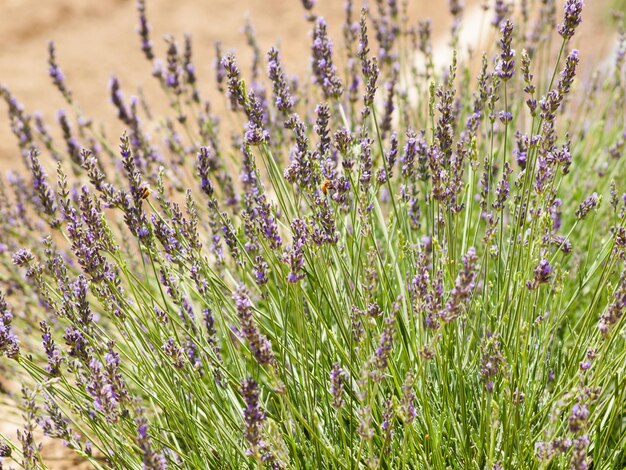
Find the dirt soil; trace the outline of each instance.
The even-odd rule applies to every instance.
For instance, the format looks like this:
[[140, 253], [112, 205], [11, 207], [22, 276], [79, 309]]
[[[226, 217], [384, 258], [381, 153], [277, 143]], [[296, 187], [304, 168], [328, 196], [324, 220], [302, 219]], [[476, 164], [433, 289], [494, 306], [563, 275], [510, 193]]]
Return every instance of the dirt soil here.
[[[47, 42], [53, 39], [56, 44], [58, 61], [78, 103], [86, 114], [99, 122], [116, 122], [115, 113], [108, 96], [108, 81], [113, 74], [119, 77], [126, 96], [136, 93], [138, 86], [159, 96], [156, 83], [150, 75], [152, 66], [142, 56], [136, 31], [137, 19], [134, 0], [109, 0], [102, 2], [86, 0], [0, 0], [0, 83], [7, 85], [29, 113], [40, 111], [48, 123], [54, 124], [57, 109], [68, 107], [53, 87], [47, 72]], [[214, 90], [213, 63], [215, 41], [222, 41], [225, 50], [236, 49], [241, 64], [247, 64], [246, 58], [250, 56], [241, 32], [246, 17], [250, 17], [256, 29], [261, 49], [265, 50], [279, 43], [285, 66], [289, 73], [304, 73], [309, 65], [310, 26], [304, 16], [299, 0], [189, 0], [177, 2], [169, 0], [147, 0], [147, 11], [157, 52], [162, 56], [164, 52], [163, 36], [169, 33], [180, 39], [185, 32], [192, 34], [195, 47], [195, 62], [203, 89]], [[597, 22], [609, 16], [607, 5], [614, 0], [588, 0], [582, 35], [577, 36], [578, 42], [597, 52], [612, 48]], [[447, 31], [451, 20], [446, 0], [410, 0], [411, 21], [427, 17], [432, 19], [435, 33]], [[9, 169], [21, 165], [14, 136], [10, 132], [4, 104], [0, 107], [0, 169]], [[329, 19], [329, 28], [339, 47], [344, 5], [344, 0], [318, 0], [314, 11]], [[471, 38], [477, 34], [474, 14], [464, 27], [465, 35]], [[479, 0], [466, 0], [468, 19], [479, 7]], [[354, 0], [355, 10], [359, 10], [360, 0]]]
[[[137, 19], [134, 0], [0, 0], [0, 82], [6, 85], [31, 114], [38, 110], [52, 127], [58, 108], [68, 108], [61, 96], [53, 87], [48, 76], [47, 45], [49, 40], [55, 40], [58, 61], [77, 102], [86, 115], [109, 126], [111, 137], [119, 132], [114, 107], [109, 103], [108, 83], [112, 74], [118, 76], [127, 97], [137, 92], [139, 86], [150, 96], [160, 96], [155, 80], [151, 76], [151, 66], [142, 55], [136, 31]], [[256, 29], [261, 49], [265, 51], [275, 44], [280, 44], [284, 65], [289, 73], [305, 74], [309, 65], [310, 25], [298, 0], [147, 0], [147, 12], [157, 53], [163, 57], [165, 46], [161, 39], [167, 32], [179, 38], [186, 32], [193, 36], [195, 61], [202, 88], [210, 97], [215, 85], [213, 67], [215, 41], [221, 41], [225, 50], [236, 49], [244, 72], [251, 56], [241, 33], [245, 18], [249, 17]], [[587, 0], [587, 9], [581, 33], [577, 37], [575, 46], [582, 49], [583, 62], [592, 57], [595, 62], [608, 55], [614, 38], [606, 34], [609, 2], [626, 2], [622, 0]], [[451, 19], [447, 0], [409, 0], [411, 21], [426, 17], [432, 18], [441, 47], [447, 42], [440, 33], [449, 27]], [[0, 106], [0, 171], [22, 168], [15, 137], [11, 133], [3, 102]], [[344, 5], [344, 0], [318, 0], [315, 11], [328, 19], [330, 32], [339, 48]], [[51, 469], [89, 468], [77, 466], [60, 445], [46, 444], [43, 454], [52, 459]], [[0, 399], [0, 431], [14, 437], [17, 422], [8, 416], [6, 405]], [[476, 24], [464, 26], [464, 35], [470, 39], [477, 35]], [[465, 0], [467, 5], [477, 11], [479, 1]], [[360, 0], [354, 0], [356, 10], [360, 9]]]

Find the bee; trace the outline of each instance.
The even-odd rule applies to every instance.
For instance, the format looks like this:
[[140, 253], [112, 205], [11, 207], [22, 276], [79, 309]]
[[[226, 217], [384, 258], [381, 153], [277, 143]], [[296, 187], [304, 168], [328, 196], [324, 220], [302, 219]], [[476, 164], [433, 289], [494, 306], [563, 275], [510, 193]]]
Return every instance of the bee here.
[[327, 194], [328, 189], [331, 185], [331, 181], [329, 179], [325, 179], [322, 183], [321, 185], [321, 189], [324, 194]]
[[139, 197], [142, 199], [147, 199], [150, 195], [152, 191], [150, 187], [147, 183], [143, 182], [139, 185], [138, 191]]

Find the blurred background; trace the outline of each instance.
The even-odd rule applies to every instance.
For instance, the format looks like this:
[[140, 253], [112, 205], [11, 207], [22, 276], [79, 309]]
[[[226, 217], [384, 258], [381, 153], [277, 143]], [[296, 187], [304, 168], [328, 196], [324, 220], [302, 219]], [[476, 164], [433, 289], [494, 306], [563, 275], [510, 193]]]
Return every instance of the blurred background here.
[[[136, 31], [137, 19], [135, 0], [109, 0], [102, 2], [87, 0], [0, 0], [0, 82], [8, 87], [29, 113], [40, 111], [48, 123], [53, 124], [58, 109], [67, 106], [52, 85], [47, 72], [47, 42], [55, 40], [58, 61], [77, 102], [85, 114], [97, 122], [112, 123], [116, 120], [113, 106], [109, 102], [108, 83], [112, 73], [119, 77], [123, 91], [127, 97], [142, 89], [150, 96], [159, 96], [156, 82], [151, 76], [151, 66], [142, 55]], [[224, 50], [235, 49], [244, 74], [251, 55], [241, 31], [248, 17], [256, 30], [259, 44], [263, 52], [278, 43], [287, 73], [303, 75], [309, 67], [310, 25], [299, 0], [147, 0], [147, 15], [152, 28], [152, 36], [158, 55], [164, 55], [165, 47], [162, 38], [167, 33], [181, 39], [184, 32], [191, 34], [194, 42], [194, 60], [205, 96], [211, 97], [215, 87], [213, 68], [215, 41], [222, 41]], [[587, 0], [582, 27], [572, 46], [582, 48], [582, 63], [594, 67], [614, 49], [615, 38], [610, 27], [612, 9], [626, 9], [626, 0]], [[423, 18], [432, 18], [435, 50], [445, 50], [452, 18], [448, 6], [448, 0], [407, 0], [412, 24]], [[21, 166], [14, 136], [10, 132], [5, 103], [0, 105], [0, 170]], [[476, 37], [481, 24], [492, 34], [489, 24], [492, 13], [488, 12], [483, 22], [481, 4], [492, 6], [495, 0], [479, 1], [466, 0], [462, 35], [469, 43]], [[328, 18], [329, 29], [337, 47], [341, 45], [341, 27], [344, 17], [344, 0], [318, 0], [313, 12]], [[542, 0], [528, 0], [529, 4], [538, 7]], [[354, 0], [355, 12], [359, 11], [362, 2]]]

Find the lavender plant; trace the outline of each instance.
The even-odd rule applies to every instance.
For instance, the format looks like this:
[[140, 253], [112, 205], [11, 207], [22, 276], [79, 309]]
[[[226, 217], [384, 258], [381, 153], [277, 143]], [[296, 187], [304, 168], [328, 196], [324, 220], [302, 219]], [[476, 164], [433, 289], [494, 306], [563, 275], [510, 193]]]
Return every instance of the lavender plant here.
[[[626, 240], [624, 23], [618, 14], [621, 38], [613, 68], [587, 81], [576, 78], [581, 57], [571, 44], [583, 15], [583, 0], [568, 0], [554, 28], [555, 2], [487, 5], [494, 41], [486, 47], [478, 76], [460, 49], [442, 72], [435, 67], [429, 21], [412, 27], [403, 3], [380, 1], [358, 13], [348, 1], [341, 45], [331, 43], [326, 21], [315, 13], [315, 1], [302, 1], [311, 29], [311, 82], [290, 79], [277, 47], [263, 54], [249, 25], [245, 32], [254, 57], [250, 79], [242, 73], [235, 54], [216, 46], [216, 82], [229, 114], [215, 112], [198, 87], [190, 38], [166, 37], [167, 55], [161, 59], [154, 48], [144, 0], [138, 2], [140, 45], [170, 105], [170, 114], [156, 118], [142, 97], [126, 98], [119, 80], [112, 78], [109, 95], [126, 130], [116, 146], [80, 108], [62, 71], [62, 53], [49, 46], [49, 74], [69, 108], [58, 112], [59, 140], [38, 115], [30, 115], [5, 86], [0, 89], [25, 168], [0, 179], [0, 350], [3, 375], [24, 389], [21, 398], [8, 386], [4, 393], [24, 414], [17, 441], [5, 437], [0, 455], [25, 468], [52, 468], [40, 451], [53, 438], [96, 468], [535, 468], [614, 469], [626, 467]], [[455, 48], [464, 5], [450, 1]]]

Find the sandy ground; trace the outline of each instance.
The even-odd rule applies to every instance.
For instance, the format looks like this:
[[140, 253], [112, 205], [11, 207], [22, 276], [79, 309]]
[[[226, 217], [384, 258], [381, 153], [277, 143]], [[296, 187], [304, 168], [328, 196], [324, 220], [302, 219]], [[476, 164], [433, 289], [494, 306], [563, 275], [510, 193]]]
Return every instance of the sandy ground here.
[[[5, 83], [25, 106], [28, 112], [40, 111], [48, 122], [53, 123], [58, 109], [66, 106], [61, 97], [53, 88], [47, 73], [47, 44], [50, 39], [56, 42], [58, 60], [77, 101], [88, 116], [103, 122], [115, 122], [115, 114], [108, 97], [108, 82], [112, 74], [118, 75], [126, 95], [135, 94], [138, 86], [159, 96], [155, 82], [150, 76], [151, 66], [140, 53], [136, 29], [135, 0], [108, 0], [101, 2], [89, 0], [0, 0], [0, 83]], [[304, 73], [308, 68], [309, 27], [298, 0], [188, 0], [175, 2], [170, 0], [148, 0], [148, 14], [157, 51], [163, 56], [164, 50], [163, 35], [170, 33], [179, 38], [186, 32], [191, 33], [195, 44], [195, 62], [204, 90], [213, 90], [213, 47], [217, 40], [222, 41], [225, 49], [236, 49], [244, 66], [249, 55], [241, 31], [246, 17], [252, 18], [263, 51], [276, 44], [280, 45], [286, 70], [291, 73]], [[446, 0], [409, 0], [412, 21], [426, 17], [433, 18], [435, 32], [447, 30], [451, 21]], [[593, 38], [593, 47], [600, 50], [610, 47], [597, 24], [598, 17], [608, 16], [608, 2], [625, 0], [587, 0], [588, 10], [583, 25], [588, 39]], [[16, 140], [10, 133], [4, 105], [0, 105], [0, 168], [5, 169], [20, 165], [16, 150]], [[315, 11], [329, 19], [331, 34], [339, 40], [344, 4], [343, 0], [319, 0]], [[470, 7], [478, 5], [478, 0], [466, 0], [468, 21], [465, 30], [468, 37], [475, 35], [476, 23]], [[578, 36], [577, 40], [584, 43], [586, 36]]]
[[[47, 44], [50, 39], [56, 42], [58, 61], [62, 68], [76, 100], [86, 115], [106, 124], [113, 141], [119, 130], [114, 109], [109, 102], [108, 85], [111, 74], [119, 76], [126, 97], [136, 93], [138, 87], [143, 88], [148, 96], [160, 96], [155, 80], [150, 76], [151, 66], [142, 56], [135, 30], [137, 22], [134, 0], [0, 0], [0, 82], [8, 86], [29, 113], [40, 111], [48, 123], [54, 123], [57, 110], [67, 106], [51, 84], [47, 71]], [[157, 53], [164, 56], [163, 34], [170, 33], [181, 39], [184, 32], [191, 33], [194, 41], [195, 62], [201, 82], [201, 88], [211, 94], [215, 84], [213, 75], [214, 43], [220, 39], [225, 50], [236, 49], [244, 72], [250, 56], [241, 33], [245, 18], [249, 17], [256, 29], [261, 49], [266, 51], [271, 45], [280, 44], [284, 66], [289, 73], [305, 73], [308, 67], [309, 25], [298, 0], [148, 0], [148, 14]], [[583, 51], [583, 60], [593, 58], [595, 62], [609, 54], [613, 38], [605, 34], [609, 3], [616, 0], [587, 0], [587, 10], [581, 33], [576, 40]], [[434, 19], [434, 32], [446, 31], [450, 23], [446, 0], [409, 0], [412, 21], [426, 17]], [[0, 171], [21, 167], [14, 136], [10, 132], [4, 102], [0, 107]], [[331, 34], [339, 45], [344, 0], [319, 0], [315, 11], [329, 20]], [[75, 466], [60, 445], [45, 445], [45, 455], [53, 459], [50, 468], [55, 469], [89, 468]], [[469, 7], [474, 6], [474, 13], [468, 8], [467, 17], [471, 19], [465, 27], [464, 36], [468, 41], [477, 35], [477, 1], [465, 0]], [[14, 436], [16, 420], [8, 416], [0, 401], [0, 431]], [[445, 47], [446, 40], [440, 36], [438, 48]], [[622, 4], [626, 9], [626, 0], [618, 0]]]

